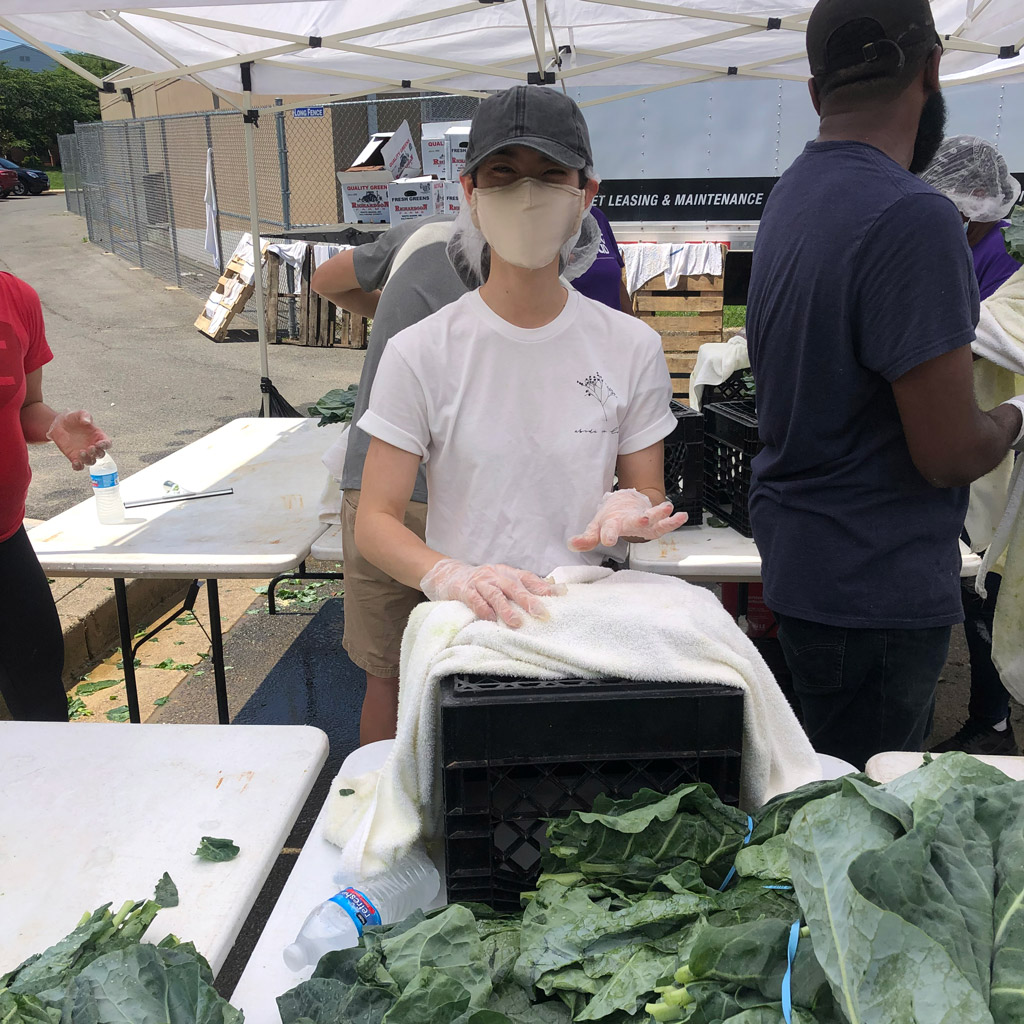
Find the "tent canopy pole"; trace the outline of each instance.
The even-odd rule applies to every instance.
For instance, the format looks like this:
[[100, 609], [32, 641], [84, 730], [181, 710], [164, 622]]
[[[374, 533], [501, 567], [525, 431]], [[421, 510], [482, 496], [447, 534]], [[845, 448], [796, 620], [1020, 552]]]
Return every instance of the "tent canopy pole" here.
[[[262, 416], [270, 416], [270, 396], [268, 391], [262, 388], [262, 381], [269, 378], [267, 326], [265, 311], [265, 298], [263, 285], [258, 200], [258, 189], [255, 164], [254, 141], [254, 118], [249, 112], [243, 115], [243, 122], [249, 199], [250, 223], [253, 251], [255, 295], [260, 357]], [[244, 91], [245, 106], [251, 110], [251, 85], [249, 69], [243, 69], [243, 76], [250, 89]]]

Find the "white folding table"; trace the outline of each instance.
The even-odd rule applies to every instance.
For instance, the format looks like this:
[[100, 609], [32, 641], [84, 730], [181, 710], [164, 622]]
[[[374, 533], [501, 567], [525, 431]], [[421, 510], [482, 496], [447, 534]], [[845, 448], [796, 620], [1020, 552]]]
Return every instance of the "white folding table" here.
[[[309, 726], [140, 725], [132, 729], [96, 724], [0, 722], [0, 975], [60, 939], [75, 927], [83, 913], [110, 902], [115, 910], [126, 900], [152, 898], [155, 883], [167, 871], [179, 890], [179, 906], [161, 910], [146, 937], [157, 942], [170, 932], [195, 943], [217, 973], [224, 962], [245, 919], [276, 860], [328, 753], [327, 736]], [[234, 860], [214, 864], [193, 856], [203, 835], [232, 839], [241, 850]]]
[[[164, 497], [164, 481], [173, 481], [185, 492], [232, 488], [232, 494], [126, 509], [126, 522], [111, 526], [99, 524], [92, 497], [28, 532], [42, 567], [48, 576], [105, 577], [114, 581], [130, 721], [140, 721], [134, 666], [134, 649], [153, 633], [134, 644], [124, 579], [143, 577], [207, 580], [212, 656], [220, 723], [229, 721], [217, 583], [219, 578], [268, 578], [287, 573], [303, 564], [313, 543], [326, 528], [318, 519], [318, 500], [326, 473], [320, 458], [337, 434], [307, 418], [244, 418], [235, 420], [121, 481], [122, 498], [127, 501]], [[195, 582], [184, 607], [190, 610], [199, 586]]]
[[[748, 583], [761, 581], [761, 557], [753, 539], [745, 537], [730, 527], [717, 528], [703, 524], [691, 526], [685, 525], [659, 539], [630, 545], [629, 564], [632, 569], [681, 577], [693, 582], [725, 582]], [[960, 547], [962, 559], [961, 577], [975, 576], [981, 563], [980, 557], [972, 552], [961, 542]]]
[[[323, 837], [329, 799], [316, 820], [230, 999], [231, 1004], [244, 1011], [246, 1024], [281, 1024], [275, 998], [312, 976], [312, 966], [295, 973], [285, 965], [282, 954], [285, 947], [294, 940], [308, 913], [342, 887], [333, 880], [340, 864], [341, 850]], [[358, 775], [381, 766], [394, 741], [384, 740], [356, 749], [346, 759], [343, 769], [347, 775]], [[444, 862], [437, 864], [442, 881], [438, 894], [426, 909], [433, 909], [445, 905]]]

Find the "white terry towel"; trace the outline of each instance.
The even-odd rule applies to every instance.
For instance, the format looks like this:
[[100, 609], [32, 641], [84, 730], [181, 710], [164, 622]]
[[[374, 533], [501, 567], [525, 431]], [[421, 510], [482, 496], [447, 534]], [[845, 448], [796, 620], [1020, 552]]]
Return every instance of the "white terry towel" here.
[[686, 243], [674, 246], [669, 256], [669, 263], [665, 273], [666, 288], [675, 289], [681, 276], [720, 276], [723, 271], [723, 248], [721, 243]]
[[631, 296], [653, 278], [665, 272], [669, 266], [673, 245], [666, 243], [656, 243], [639, 242], [620, 245], [620, 251], [624, 259], [625, 280], [628, 292]]
[[[469, 673], [536, 679], [620, 677], [657, 681], [710, 681], [737, 687], [745, 691], [741, 803], [750, 810], [772, 797], [820, 777], [820, 765], [813, 749], [760, 655], [711, 592], [667, 576], [578, 566], [554, 571], [555, 579], [568, 584], [567, 596], [546, 599], [551, 618], [546, 623], [530, 619], [518, 630], [479, 620], [460, 602], [423, 603], [413, 611], [402, 642], [397, 739], [382, 769], [355, 779], [339, 776], [332, 785], [325, 837], [344, 848], [341, 868], [355, 877], [369, 877], [395, 863], [416, 841], [437, 839], [441, 829], [438, 691], [441, 679], [454, 674]], [[355, 791], [342, 798], [339, 789]]]
[[706, 385], [716, 385], [725, 381], [737, 370], [749, 368], [750, 363], [745, 333], [740, 333], [725, 342], [707, 342], [699, 347], [690, 381], [690, 403], [694, 409], [700, 411], [703, 391]]

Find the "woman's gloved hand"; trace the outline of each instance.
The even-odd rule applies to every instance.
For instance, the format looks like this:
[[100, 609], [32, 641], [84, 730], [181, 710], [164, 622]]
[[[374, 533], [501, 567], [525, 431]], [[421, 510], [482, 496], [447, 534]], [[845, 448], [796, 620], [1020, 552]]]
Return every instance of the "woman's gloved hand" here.
[[673, 505], [666, 501], [653, 508], [649, 498], [633, 488], [605, 493], [595, 515], [583, 533], [569, 539], [568, 546], [571, 551], [589, 551], [600, 545], [610, 548], [622, 538], [656, 539], [683, 525], [688, 517], [686, 513], [673, 514]]
[[90, 414], [83, 410], [64, 412], [57, 415], [47, 432], [46, 437], [54, 442], [71, 463], [73, 469], [77, 471], [94, 464], [112, 444], [106, 434], [95, 425]]
[[541, 578], [530, 572], [502, 564], [475, 566], [449, 557], [436, 563], [420, 582], [420, 588], [426, 597], [433, 601], [454, 600], [463, 602], [481, 619], [492, 621], [500, 620], [514, 628], [523, 624], [522, 612], [543, 620], [548, 618], [548, 612], [541, 597], [565, 595], [566, 587]]

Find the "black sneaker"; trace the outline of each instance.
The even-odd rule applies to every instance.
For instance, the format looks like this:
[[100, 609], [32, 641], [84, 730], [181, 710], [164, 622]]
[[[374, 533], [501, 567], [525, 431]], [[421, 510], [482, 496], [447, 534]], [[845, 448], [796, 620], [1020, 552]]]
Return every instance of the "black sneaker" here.
[[952, 751], [960, 751], [971, 754], [1018, 756], [1018, 748], [1012, 728], [1009, 723], [1003, 732], [969, 718], [966, 723], [950, 738], [931, 747], [931, 753], [942, 753]]

